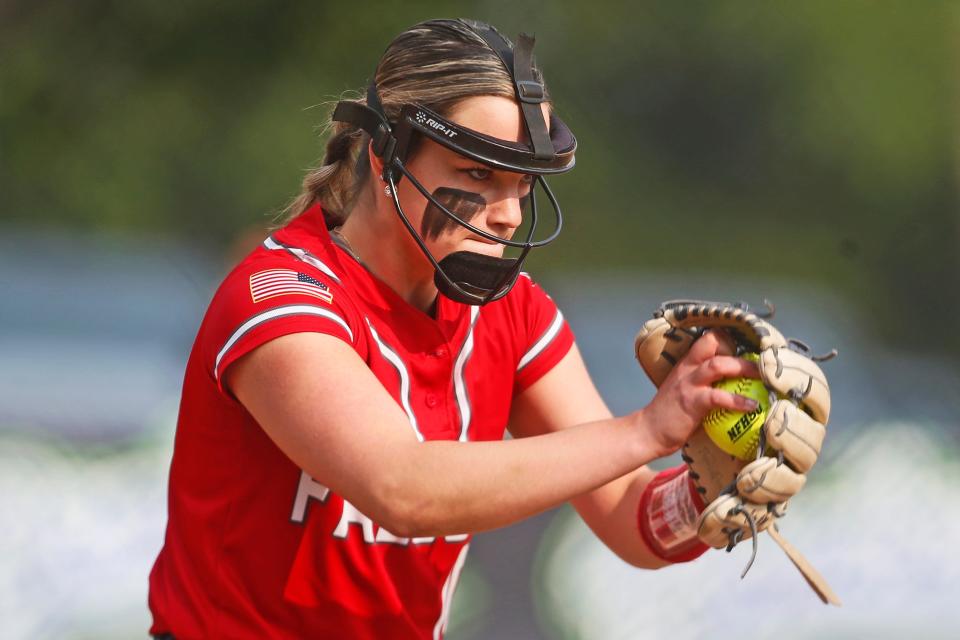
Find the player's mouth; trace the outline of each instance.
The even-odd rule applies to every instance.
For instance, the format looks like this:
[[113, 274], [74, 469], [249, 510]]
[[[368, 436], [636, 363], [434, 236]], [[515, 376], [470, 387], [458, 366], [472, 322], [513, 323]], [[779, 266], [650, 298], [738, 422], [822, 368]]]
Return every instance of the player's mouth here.
[[472, 252], [498, 257], [503, 254], [504, 245], [489, 239], [474, 235], [465, 238], [465, 249]]

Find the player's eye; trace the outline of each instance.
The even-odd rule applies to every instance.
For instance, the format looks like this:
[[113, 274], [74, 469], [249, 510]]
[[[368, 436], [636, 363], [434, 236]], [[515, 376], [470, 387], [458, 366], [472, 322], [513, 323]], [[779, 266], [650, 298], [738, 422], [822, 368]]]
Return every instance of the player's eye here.
[[466, 171], [470, 177], [476, 180], [481, 181], [487, 180], [491, 175], [491, 170], [487, 168], [479, 167], [473, 167], [466, 170]]

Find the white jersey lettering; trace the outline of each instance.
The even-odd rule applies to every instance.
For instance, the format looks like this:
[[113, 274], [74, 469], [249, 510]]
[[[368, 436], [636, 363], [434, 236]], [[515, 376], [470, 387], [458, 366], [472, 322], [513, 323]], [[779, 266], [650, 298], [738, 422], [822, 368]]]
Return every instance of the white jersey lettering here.
[[[409, 538], [397, 536], [384, 527], [377, 525], [367, 516], [361, 512], [348, 501], [343, 499], [343, 507], [340, 519], [333, 533], [334, 537], [345, 539], [349, 532], [349, 524], [360, 524], [364, 541], [369, 544], [383, 543], [403, 545], [412, 544], [429, 544], [435, 542], [437, 537], [429, 536]], [[324, 503], [330, 494], [330, 490], [314, 480], [303, 470], [301, 474], [290, 520], [301, 525], [305, 519], [309, 500], [312, 498]], [[469, 534], [452, 534], [444, 537], [445, 541], [452, 543], [463, 542], [469, 538]]]
[[383, 527], [381, 525], [376, 532], [375, 542], [380, 543], [389, 543], [402, 545], [406, 545], [411, 541], [407, 538], [396, 536]]
[[298, 523], [303, 523], [305, 518], [309, 499], [312, 498], [319, 500], [321, 503], [325, 502], [329, 493], [329, 489], [312, 479], [305, 471], [301, 471], [301, 474], [295, 498], [291, 515], [291, 521]]
[[349, 533], [349, 524], [360, 524], [362, 529], [364, 542], [371, 544], [375, 542], [374, 529], [374, 525], [373, 521], [358, 510], [348, 501], [344, 500], [341, 517], [333, 533], [334, 537], [345, 539]]

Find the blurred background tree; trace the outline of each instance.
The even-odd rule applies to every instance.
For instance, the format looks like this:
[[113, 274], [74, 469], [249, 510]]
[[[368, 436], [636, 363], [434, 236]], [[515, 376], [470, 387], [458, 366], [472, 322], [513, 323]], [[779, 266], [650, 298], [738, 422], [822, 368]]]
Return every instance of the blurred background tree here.
[[221, 251], [240, 230], [268, 223], [297, 191], [302, 172], [323, 152], [317, 127], [340, 92], [363, 87], [388, 39], [407, 26], [429, 17], [462, 15], [491, 21], [509, 35], [523, 30], [541, 35], [538, 52], [558, 108], [581, 142], [576, 173], [554, 181], [569, 221], [556, 247], [535, 259], [539, 269], [704, 270], [784, 276], [826, 286], [855, 301], [889, 342], [929, 351], [941, 348], [945, 335], [953, 356], [960, 355], [958, 332], [915, 332], [912, 312], [960, 316], [956, 132], [958, 4], [949, 2], [641, 2], [414, 2], [354, 3], [197, 0], [188, 4], [145, 0], [61, 2], [15, 1], [0, 4], [0, 214], [3, 224], [144, 232], [174, 236]]

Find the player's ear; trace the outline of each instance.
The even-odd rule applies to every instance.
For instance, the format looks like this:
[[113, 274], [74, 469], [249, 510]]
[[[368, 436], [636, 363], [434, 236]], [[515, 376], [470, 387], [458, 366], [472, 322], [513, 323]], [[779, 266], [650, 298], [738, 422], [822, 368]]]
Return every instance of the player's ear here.
[[368, 143], [367, 154], [370, 170], [372, 175], [380, 178], [383, 174], [384, 163], [382, 159], [374, 153], [373, 146], [373, 142], [372, 140]]

